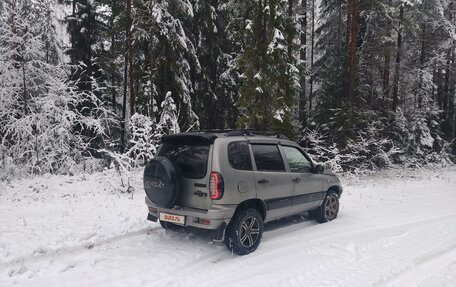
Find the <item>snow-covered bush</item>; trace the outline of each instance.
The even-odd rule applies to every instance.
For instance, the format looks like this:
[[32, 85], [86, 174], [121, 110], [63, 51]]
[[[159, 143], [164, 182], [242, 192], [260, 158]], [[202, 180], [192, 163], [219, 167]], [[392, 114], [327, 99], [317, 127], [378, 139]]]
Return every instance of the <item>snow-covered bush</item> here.
[[129, 125], [131, 137], [129, 146], [131, 147], [123, 154], [131, 160], [133, 165], [143, 165], [153, 158], [163, 135], [179, 133], [180, 129], [178, 122], [177, 109], [169, 91], [166, 95], [164, 100], [161, 104], [161, 108], [160, 121], [157, 123], [148, 116], [136, 113], [131, 117]]
[[320, 163], [334, 171], [339, 172], [344, 171], [343, 164], [346, 161], [347, 155], [343, 155], [337, 147], [335, 142], [330, 142], [328, 134], [316, 129], [308, 129], [304, 131], [304, 135], [300, 142], [301, 145], [303, 145], [307, 152], [312, 158], [312, 159], [318, 163]]
[[161, 138], [161, 131], [157, 129], [157, 125], [150, 117], [146, 116], [136, 113], [131, 117], [130, 124], [130, 128], [131, 138], [130, 142], [131, 146], [125, 154], [129, 159], [133, 159], [135, 163], [141, 164], [146, 162], [153, 158], [156, 152], [157, 145], [158, 145]]
[[160, 121], [157, 123], [148, 116], [136, 113], [132, 116], [128, 125], [130, 129], [129, 149], [122, 154], [114, 152], [103, 150], [100, 152], [107, 154], [110, 159], [118, 166], [119, 171], [129, 170], [131, 167], [146, 164], [149, 160], [153, 158], [160, 143], [162, 136], [181, 132], [178, 122], [178, 118], [175, 104], [171, 96], [168, 92], [164, 100], [161, 104], [162, 109], [160, 115]]
[[125, 153], [119, 153], [107, 150], [100, 150], [100, 152], [106, 155], [111, 162], [112, 167], [116, 169], [120, 177], [121, 190], [129, 193], [133, 192], [133, 188], [131, 184], [131, 171], [133, 167], [142, 166], [154, 157], [155, 154], [163, 136], [169, 134], [179, 133], [180, 129], [177, 118], [176, 107], [171, 97], [171, 93], [167, 93], [165, 100], [161, 103], [162, 110], [160, 116], [160, 121], [157, 123], [148, 116], [136, 113], [131, 117], [129, 125], [131, 137], [129, 148]]
[[367, 112], [357, 115], [364, 119], [351, 127], [350, 136], [346, 136], [343, 141], [337, 141], [337, 137], [342, 128], [335, 128], [329, 123], [324, 131], [320, 128], [305, 129], [301, 143], [316, 161], [323, 163], [333, 170], [340, 172], [363, 173], [399, 164], [411, 167], [419, 167], [430, 163], [451, 164], [451, 145], [440, 138], [437, 124], [430, 115], [404, 115], [399, 107], [396, 113], [387, 113], [377, 117], [375, 112]]

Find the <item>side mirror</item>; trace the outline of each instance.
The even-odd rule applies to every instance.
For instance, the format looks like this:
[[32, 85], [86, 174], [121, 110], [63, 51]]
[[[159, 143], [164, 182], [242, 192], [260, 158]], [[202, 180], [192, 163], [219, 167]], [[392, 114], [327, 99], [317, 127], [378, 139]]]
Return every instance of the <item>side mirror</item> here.
[[315, 173], [318, 174], [323, 173], [324, 171], [324, 166], [319, 164], [317, 164], [314, 169]]

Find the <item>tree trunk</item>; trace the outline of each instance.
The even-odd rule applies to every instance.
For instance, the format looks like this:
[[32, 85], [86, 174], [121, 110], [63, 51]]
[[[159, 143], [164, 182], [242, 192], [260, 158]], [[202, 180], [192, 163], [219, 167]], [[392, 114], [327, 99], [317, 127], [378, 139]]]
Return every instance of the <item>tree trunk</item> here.
[[130, 103], [130, 116], [132, 116], [135, 112], [135, 101], [136, 103], [134, 91], [133, 66], [133, 57], [132, 52], [133, 54], [132, 43], [133, 42], [132, 35], [132, 19], [131, 15], [132, 5], [132, 0], [127, 0], [127, 22], [128, 20], [127, 29], [127, 48], [128, 70], [128, 84], [129, 84], [128, 88]]
[[[306, 54], [307, 50], [306, 47], [307, 33], [306, 35], [307, 29], [307, 0], [302, 0], [302, 13], [300, 21], [301, 28], [300, 41], [300, 59], [302, 67], [306, 70]], [[299, 97], [299, 121], [302, 126], [305, 127], [307, 126], [307, 122], [306, 99], [306, 80], [305, 71], [302, 71], [301, 74], [300, 83], [301, 87]]]
[[392, 110], [395, 111], [397, 110], [398, 102], [398, 91], [400, 72], [401, 57], [402, 39], [402, 25], [404, 14], [404, 6], [402, 3], [400, 6], [399, 22], [398, 27], [397, 49], [397, 50], [395, 66], [395, 70], [393, 88], [393, 99]]
[[[154, 96], [153, 92], [154, 92], [153, 88], [154, 78], [154, 57], [153, 53], [152, 42], [150, 42], [149, 45], [149, 71], [150, 91], [150, 97], [149, 102], [150, 100], [150, 106], [149, 115], [153, 122], [154, 121], [155, 121], [154, 100]], [[152, 36], [151, 39], [153, 39]]]
[[[454, 108], [455, 78], [454, 67], [455, 55], [454, 51], [455, 45], [455, 41], [453, 40], [451, 45], [448, 49], [446, 66], [445, 73], [443, 101], [443, 117], [444, 121], [442, 129], [447, 140], [450, 141], [454, 140], [455, 132], [455, 112]], [[450, 3], [449, 10], [449, 15], [448, 19], [450, 23], [454, 23], [454, 14], [452, 3]]]
[[348, 90], [347, 94], [349, 103], [353, 103], [354, 101], [355, 88], [356, 68], [356, 55], [358, 35], [359, 23], [358, 25], [359, 19], [359, 0], [348, 0], [350, 11], [348, 11], [348, 18], [347, 22], [350, 24], [349, 29], [349, 50], [348, 73]]
[[26, 80], [25, 63], [25, 58], [23, 58], [22, 61], [22, 74], [23, 80], [23, 101], [24, 115], [27, 115], [28, 113], [28, 102], [27, 91]]
[[[392, 25], [391, 20], [387, 20], [387, 35], [388, 41], [385, 45], [384, 56], [384, 60], [383, 81], [383, 103], [385, 103], [389, 97], [390, 83], [390, 63], [391, 59], [390, 50], [391, 46], [389, 40], [390, 37], [391, 39], [391, 31]], [[392, 0], [388, 1], [392, 4]], [[390, 13], [389, 16], [391, 17]]]
[[[420, 68], [422, 72], [424, 70], [424, 65], [426, 57], [425, 51], [426, 33], [426, 25], [424, 22], [422, 25], [422, 35], [420, 57]], [[422, 87], [422, 83], [423, 77], [422, 73], [420, 75], [420, 79], [418, 87], [418, 109], [421, 109], [422, 107], [422, 90], [421, 92]]]
[[313, 69], [314, 63], [314, 56], [315, 36], [315, 0], [312, 0], [312, 8], [311, 12], [312, 16], [311, 31], [311, 42], [310, 69], [309, 98], [309, 113], [310, 113], [312, 109], [313, 91], [313, 85], [314, 73]]
[[127, 100], [128, 94], [127, 93], [128, 87], [127, 89], [128, 83], [128, 76], [127, 78], [128, 70], [128, 58], [126, 54], [125, 53], [124, 62], [124, 72], [123, 93], [123, 98], [122, 111], [121, 132], [121, 147], [122, 153], [125, 152], [126, 148], [126, 133], [127, 135], [126, 126], [126, 118], [127, 104]]
[[[114, 113], [117, 114], [117, 105], [116, 92], [117, 94], [116, 85], [116, 67], [114, 63], [112, 61], [111, 64], [111, 101]], [[111, 38], [111, 47], [114, 47], [115, 43], [115, 35], [116, 34], [112, 33]], [[110, 26], [111, 28], [114, 27], [114, 19], [115, 18], [111, 17], [110, 22]]]
[[390, 54], [389, 47], [387, 47], [385, 48], [384, 57], [384, 62], [383, 81], [383, 102], [385, 103], [389, 96], [389, 90], [390, 70]]
[[[11, 3], [11, 31], [13, 35], [16, 35], [17, 33], [17, 28], [15, 18], [16, 20], [16, 0], [13, 0]], [[17, 46], [15, 41], [12, 41], [11, 48], [12, 51], [16, 50]], [[17, 55], [16, 53], [12, 53], [12, 58], [13, 62], [16, 62], [17, 60]]]
[[[456, 86], [455, 71], [456, 67], [455, 62], [455, 53], [456, 41], [453, 39], [452, 44], [451, 59], [453, 75], [450, 88], [449, 105], [449, 128], [450, 132], [449, 136], [452, 141], [453, 139], [453, 152], [456, 151], [456, 125], [455, 102]], [[450, 9], [450, 20], [453, 25], [455, 24], [455, 11]], [[451, 9], [456, 9], [453, 5]], [[451, 3], [454, 5], [456, 3]]]
[[[269, 121], [270, 120], [266, 121], [266, 116], [271, 109], [271, 101], [269, 92], [263, 91], [264, 100], [263, 101], [264, 105], [263, 106], [263, 117], [265, 117], [261, 122], [261, 130], [265, 131], [269, 129], [270, 127]], [[267, 13], [262, 12], [263, 21], [262, 30], [262, 35], [261, 39], [263, 39], [262, 44], [262, 51], [261, 49], [263, 55], [262, 64], [262, 68], [265, 72], [266, 68], [266, 64], [268, 64], [263, 60], [267, 58], [266, 57], [267, 41], [266, 43], [267, 35], [267, 30], [268, 18], [266, 14]], [[267, 0], [264, 0], [264, 5], [262, 6], [262, 10], [263, 12], [265, 8], [268, 3]]]
[[449, 140], [455, 140], [455, 127], [456, 123], [455, 108], [455, 95], [456, 89], [455, 85], [454, 68], [455, 59], [454, 44], [454, 40], [453, 42], [453, 48], [451, 53], [451, 57], [452, 69], [453, 70], [451, 84], [450, 82], [448, 109], [448, 135]]
[[[292, 53], [293, 53], [292, 47], [293, 43], [293, 39], [294, 35], [293, 34], [289, 34], [287, 40], [287, 49], [289, 60], [290, 61], [292, 61], [293, 57]], [[294, 0], [288, 0], [288, 18], [290, 19], [290, 23], [292, 23], [293, 11], [293, 4]]]

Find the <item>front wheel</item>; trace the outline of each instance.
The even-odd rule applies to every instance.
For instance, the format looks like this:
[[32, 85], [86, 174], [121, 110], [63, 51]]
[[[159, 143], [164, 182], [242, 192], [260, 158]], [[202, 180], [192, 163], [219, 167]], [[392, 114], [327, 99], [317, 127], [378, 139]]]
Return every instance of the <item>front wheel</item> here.
[[228, 249], [240, 255], [245, 255], [255, 251], [259, 245], [262, 237], [263, 229], [263, 219], [260, 213], [256, 209], [251, 208], [245, 209], [238, 212], [227, 227], [225, 234], [225, 243]]
[[329, 194], [328, 194], [320, 207], [316, 210], [312, 212], [314, 214], [312, 214], [316, 221], [323, 223], [336, 219], [338, 214], [339, 208], [339, 198], [337, 194], [338, 193], [333, 192]]

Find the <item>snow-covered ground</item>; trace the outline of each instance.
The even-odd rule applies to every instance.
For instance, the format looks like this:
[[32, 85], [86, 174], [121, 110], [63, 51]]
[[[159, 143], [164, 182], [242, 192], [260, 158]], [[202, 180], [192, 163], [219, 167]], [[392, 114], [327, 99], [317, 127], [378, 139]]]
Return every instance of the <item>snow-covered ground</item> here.
[[456, 286], [456, 168], [448, 168], [431, 171], [390, 171], [346, 183], [338, 219], [327, 224], [318, 224], [301, 215], [268, 224], [261, 245], [255, 253], [241, 257], [231, 255], [223, 245], [211, 243], [208, 233], [200, 232], [166, 232], [157, 224], [145, 220], [147, 212], [141, 187], [141, 170], [132, 182], [136, 189], [134, 195], [112, 192], [118, 179], [112, 171], [86, 176], [51, 176], [27, 179], [0, 184], [0, 286], [264, 286]]

